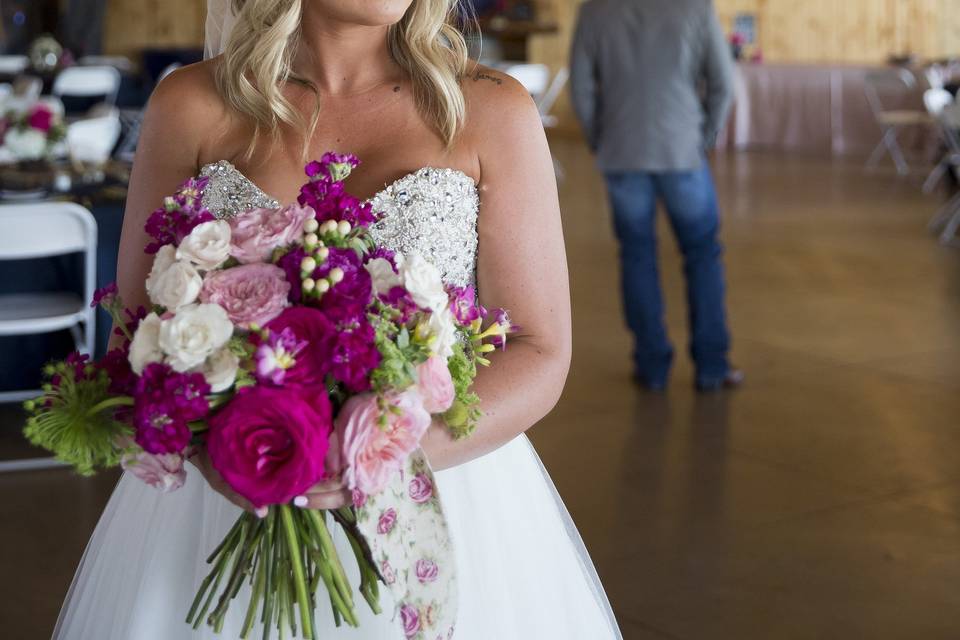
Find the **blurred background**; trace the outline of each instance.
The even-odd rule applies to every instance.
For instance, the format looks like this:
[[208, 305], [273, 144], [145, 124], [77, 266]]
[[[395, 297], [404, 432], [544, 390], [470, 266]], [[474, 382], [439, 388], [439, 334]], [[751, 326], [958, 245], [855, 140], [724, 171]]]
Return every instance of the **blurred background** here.
[[[711, 157], [722, 213], [734, 362], [747, 373], [747, 383], [734, 393], [698, 394], [681, 348], [667, 392], [645, 393], [630, 380], [630, 338], [622, 322], [615, 243], [604, 186], [574, 117], [568, 93], [568, 56], [579, 2], [572, 0], [473, 0], [483, 35], [471, 41], [476, 56], [522, 81], [537, 102], [555, 159], [574, 295], [575, 353], [568, 389], [556, 410], [530, 433], [585, 539], [628, 640], [724, 638], [960, 638], [960, 353], [960, 190], [960, 110], [954, 102], [960, 77], [960, 2], [952, 0], [714, 0], [735, 63], [735, 104]], [[0, 0], [0, 417], [0, 568], [0, 619], [5, 637], [29, 640], [49, 637], [74, 570], [115, 481], [114, 473], [87, 480], [52, 466], [22, 440], [19, 401], [35, 392], [43, 363], [78, 347], [102, 354], [110, 325], [85, 306], [93, 289], [114, 280], [126, 189], [144, 104], [162, 75], [202, 57], [206, 3], [193, 0]], [[669, 333], [677, 346], [688, 341], [681, 258], [661, 225], [661, 266]]]

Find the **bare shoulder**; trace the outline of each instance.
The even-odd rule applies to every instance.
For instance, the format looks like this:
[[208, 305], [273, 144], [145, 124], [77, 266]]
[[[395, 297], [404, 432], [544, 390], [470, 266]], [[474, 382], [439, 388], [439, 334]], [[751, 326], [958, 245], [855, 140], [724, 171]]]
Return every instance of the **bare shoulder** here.
[[218, 61], [214, 59], [186, 66], [176, 70], [159, 83], [151, 96], [145, 118], [144, 128], [145, 144], [175, 144], [191, 149], [199, 156], [202, 150], [214, 142], [215, 136], [222, 134], [229, 115], [229, 110], [216, 88], [215, 72]]
[[490, 144], [497, 146], [509, 141], [522, 144], [524, 139], [539, 138], [543, 135], [542, 124], [536, 104], [527, 90], [514, 78], [504, 73], [477, 63], [471, 62], [461, 82], [467, 110], [466, 134], [481, 144]]

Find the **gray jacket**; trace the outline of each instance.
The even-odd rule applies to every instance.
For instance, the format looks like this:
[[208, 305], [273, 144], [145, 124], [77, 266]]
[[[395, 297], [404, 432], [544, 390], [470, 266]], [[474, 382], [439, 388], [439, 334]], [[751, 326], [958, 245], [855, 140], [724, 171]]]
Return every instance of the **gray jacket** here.
[[712, 145], [728, 114], [733, 94], [733, 58], [710, 0], [589, 0], [581, 5], [571, 56], [571, 89], [574, 108], [602, 172], [641, 171], [657, 172], [695, 169], [700, 166], [705, 148]]

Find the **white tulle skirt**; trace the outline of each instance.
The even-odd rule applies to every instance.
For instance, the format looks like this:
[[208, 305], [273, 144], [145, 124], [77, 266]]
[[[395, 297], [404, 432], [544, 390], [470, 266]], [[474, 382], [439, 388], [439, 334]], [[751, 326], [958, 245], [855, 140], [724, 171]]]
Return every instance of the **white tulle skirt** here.
[[[621, 637], [604, 592], [573, 523], [527, 438], [523, 435], [493, 453], [436, 475], [455, 546], [459, 584], [459, 610], [455, 640], [613, 640]], [[204, 560], [233, 524], [240, 511], [210, 489], [197, 473], [178, 492], [163, 495], [125, 473], [110, 500], [91, 539], [64, 604], [53, 638], [61, 640], [188, 640], [237, 639], [247, 605], [242, 591], [232, 606], [220, 636], [205, 626], [195, 632], [183, 622], [196, 590], [208, 568]], [[360, 628], [335, 628], [329, 606], [318, 607], [317, 624], [320, 638], [371, 640], [404, 640], [398, 620], [392, 619], [390, 597], [385, 588], [382, 592], [384, 614], [375, 617], [359, 600]], [[336, 541], [341, 557], [351, 559], [352, 553], [342, 533]], [[359, 583], [355, 572], [351, 583]]]

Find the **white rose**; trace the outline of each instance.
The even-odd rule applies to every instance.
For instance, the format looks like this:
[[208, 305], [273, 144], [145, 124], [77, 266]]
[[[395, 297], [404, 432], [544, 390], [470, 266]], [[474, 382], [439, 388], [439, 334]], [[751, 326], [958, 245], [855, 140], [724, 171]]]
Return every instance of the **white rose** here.
[[213, 392], [219, 392], [227, 390], [234, 384], [239, 366], [239, 358], [227, 347], [221, 349], [208, 358], [200, 369], [210, 387]]
[[160, 321], [159, 346], [168, 357], [168, 362], [175, 371], [184, 372], [199, 366], [209, 357], [226, 344], [233, 332], [233, 326], [223, 308], [215, 304], [196, 304], [183, 307], [171, 318]]
[[169, 310], [174, 311], [195, 301], [202, 287], [202, 279], [195, 267], [188, 262], [175, 260], [176, 251], [171, 245], [164, 245], [156, 255], [153, 266], [146, 282], [147, 292], [152, 302]]
[[449, 303], [448, 296], [444, 288], [441, 275], [437, 268], [418, 254], [412, 254], [405, 259], [401, 268], [401, 274], [404, 285], [417, 305], [437, 312], [447, 308]]
[[214, 269], [229, 257], [231, 234], [229, 223], [224, 220], [215, 220], [202, 223], [196, 226], [191, 232], [180, 244], [176, 251], [176, 259], [185, 260], [193, 264], [198, 268], [204, 270]]
[[44, 156], [47, 146], [46, 134], [34, 128], [18, 129], [14, 128], [7, 132], [4, 138], [4, 145], [18, 160], [35, 160], [40, 159]]
[[132, 370], [138, 375], [142, 374], [145, 367], [150, 363], [162, 361], [164, 356], [159, 344], [159, 336], [161, 321], [156, 313], [150, 313], [140, 322], [131, 342], [129, 352], [129, 360]]
[[365, 265], [367, 270], [371, 275], [373, 290], [376, 295], [386, 294], [393, 288], [402, 285], [402, 280], [399, 274], [395, 272], [391, 263], [387, 260], [383, 258], [377, 258], [370, 261]]
[[431, 335], [434, 339], [430, 346], [433, 354], [446, 360], [453, 355], [453, 347], [457, 341], [457, 337], [455, 320], [452, 313], [449, 309], [444, 309], [440, 311], [432, 313], [428, 322], [428, 327]]

